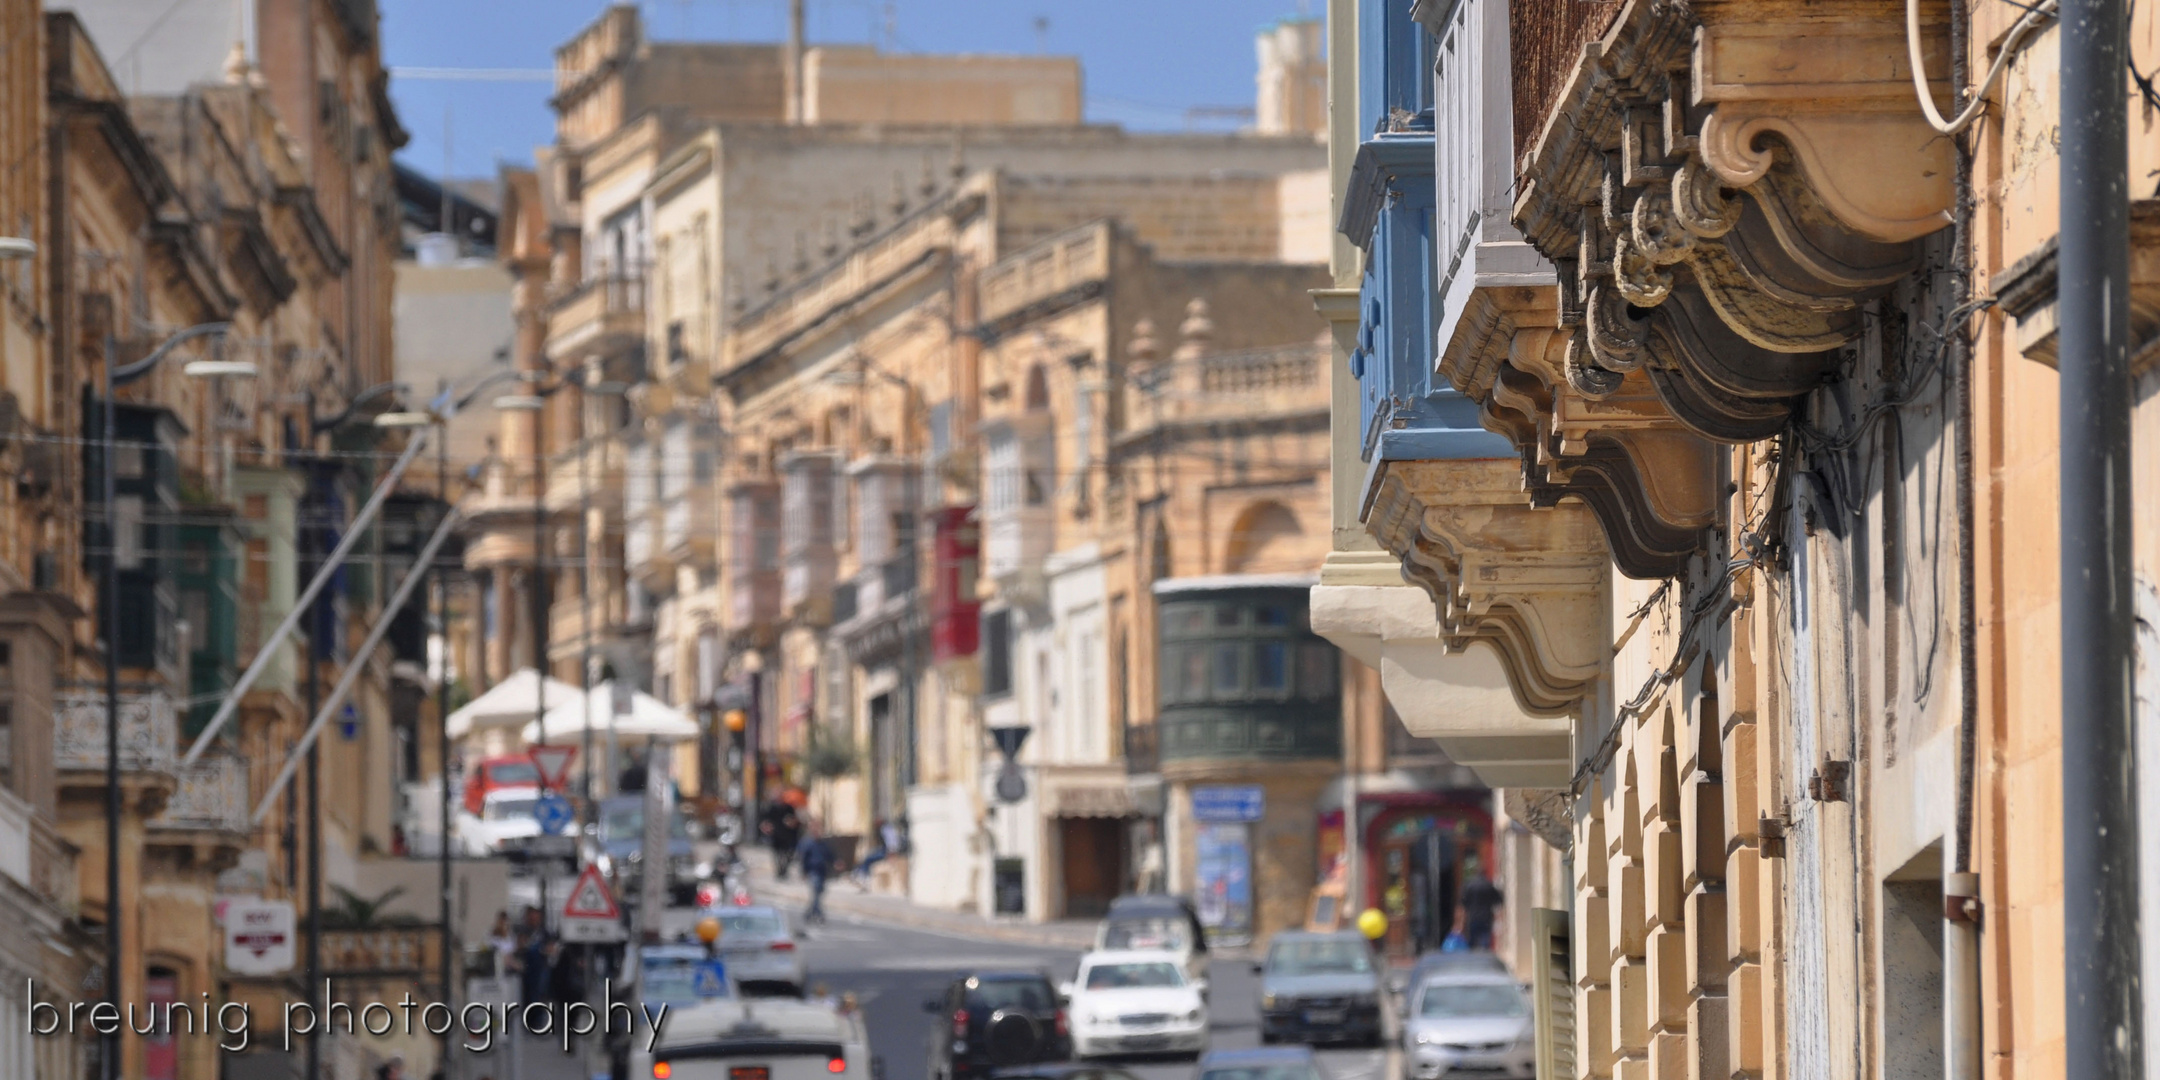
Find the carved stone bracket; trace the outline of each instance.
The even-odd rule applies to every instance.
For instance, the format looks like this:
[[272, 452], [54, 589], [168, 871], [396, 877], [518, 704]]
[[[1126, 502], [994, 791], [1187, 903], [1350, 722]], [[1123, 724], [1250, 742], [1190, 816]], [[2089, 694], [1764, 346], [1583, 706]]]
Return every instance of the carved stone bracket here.
[[1903, 4], [1894, 0], [1771, 0], [1753, 5], [1637, 0], [1604, 39], [1590, 46], [1529, 157], [1515, 210], [1517, 226], [1562, 269], [1562, 323], [1577, 333], [1559, 368], [1569, 386], [1591, 400], [1620, 395], [1635, 372], [1677, 420], [1711, 439], [1738, 443], [1768, 437], [1784, 427], [1798, 399], [1838, 373], [1838, 350], [1861, 333], [1867, 302], [1918, 265], [1918, 239], [1949, 224], [1951, 145], [1928, 128], [1915, 106], [1904, 52]]
[[1530, 715], [1555, 716], [1574, 713], [1605, 665], [1607, 636], [1608, 554], [1598, 525], [1587, 508], [1572, 502], [1538, 509], [1523, 491], [1519, 464], [1504, 458], [1389, 462], [1373, 491], [1366, 527], [1384, 547], [1401, 558], [1405, 577], [1425, 589], [1435, 602], [1440, 639], [1455, 651], [1483, 641], [1497, 649], [1518, 703]]
[[1477, 291], [1440, 362], [1441, 373], [1481, 406], [1485, 427], [1508, 436], [1522, 454], [1523, 488], [1534, 507], [1553, 507], [1572, 497], [1587, 506], [1597, 518], [1616, 564], [1629, 577], [1666, 577], [1678, 571], [1702, 543], [1702, 531], [1717, 521], [1714, 446], [1675, 421], [1642, 372], [1606, 373], [1611, 383], [1588, 395], [1570, 382], [1571, 348], [1580, 338], [1560, 326], [1556, 289], [1519, 287]]

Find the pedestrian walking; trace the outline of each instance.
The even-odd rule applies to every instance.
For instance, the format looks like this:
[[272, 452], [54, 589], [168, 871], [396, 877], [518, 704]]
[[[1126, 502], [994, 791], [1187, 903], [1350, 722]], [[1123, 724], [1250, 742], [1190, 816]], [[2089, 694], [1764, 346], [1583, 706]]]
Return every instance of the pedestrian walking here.
[[794, 808], [783, 800], [777, 799], [768, 807], [761, 831], [766, 836], [774, 855], [776, 880], [786, 880], [802, 836], [801, 819]]
[[822, 908], [822, 898], [828, 877], [834, 861], [833, 853], [822, 837], [819, 823], [814, 818], [804, 828], [796, 850], [796, 855], [810, 889], [810, 903], [804, 919], [808, 922], [821, 924], [826, 920]]
[[1461, 899], [1463, 915], [1462, 934], [1465, 946], [1472, 950], [1491, 950], [1496, 910], [1503, 902], [1503, 894], [1481, 870], [1464, 888]]

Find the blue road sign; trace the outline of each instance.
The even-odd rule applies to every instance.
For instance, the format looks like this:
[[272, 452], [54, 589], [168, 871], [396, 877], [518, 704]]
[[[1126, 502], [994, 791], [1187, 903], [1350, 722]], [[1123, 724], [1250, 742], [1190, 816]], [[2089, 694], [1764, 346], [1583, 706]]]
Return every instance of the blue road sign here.
[[1226, 786], [1194, 786], [1191, 791], [1193, 817], [1195, 821], [1225, 823], [1260, 821], [1264, 815], [1264, 793], [1262, 787], [1250, 785]]
[[544, 794], [536, 801], [532, 813], [545, 834], [558, 835], [572, 822], [574, 811], [567, 800], [551, 792]]
[[701, 999], [724, 998], [730, 996], [724, 963], [719, 960], [707, 960], [700, 964], [693, 979], [693, 989], [696, 996]]

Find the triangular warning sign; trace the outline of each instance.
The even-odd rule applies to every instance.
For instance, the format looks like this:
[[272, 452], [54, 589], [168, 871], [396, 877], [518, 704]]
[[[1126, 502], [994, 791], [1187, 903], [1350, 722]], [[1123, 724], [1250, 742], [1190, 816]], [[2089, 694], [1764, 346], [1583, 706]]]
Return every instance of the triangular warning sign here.
[[555, 789], [563, 787], [570, 764], [576, 753], [575, 746], [561, 746], [544, 745], [531, 747], [527, 753], [539, 775], [542, 788]]
[[570, 893], [562, 913], [564, 918], [619, 920], [620, 913], [611, 892], [595, 865], [588, 865], [584, 869]]

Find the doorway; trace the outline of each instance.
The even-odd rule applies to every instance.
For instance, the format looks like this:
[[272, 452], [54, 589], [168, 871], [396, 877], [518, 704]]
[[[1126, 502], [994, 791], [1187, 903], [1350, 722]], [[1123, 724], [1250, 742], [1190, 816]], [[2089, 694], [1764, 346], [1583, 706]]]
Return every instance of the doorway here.
[[1058, 818], [1064, 895], [1063, 916], [1070, 918], [1098, 917], [1104, 913], [1127, 879], [1123, 820], [1109, 817]]

